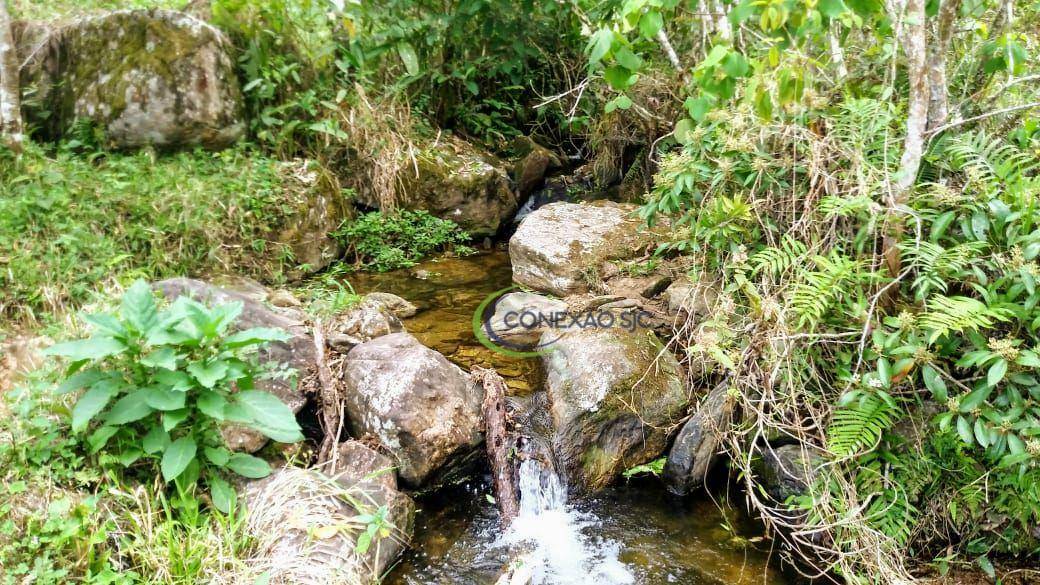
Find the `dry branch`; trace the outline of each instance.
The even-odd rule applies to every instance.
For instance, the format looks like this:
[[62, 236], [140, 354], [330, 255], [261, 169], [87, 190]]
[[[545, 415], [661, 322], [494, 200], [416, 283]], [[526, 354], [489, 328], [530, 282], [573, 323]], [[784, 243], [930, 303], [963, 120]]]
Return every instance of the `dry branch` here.
[[486, 429], [486, 446], [488, 457], [492, 470], [493, 484], [496, 501], [500, 509], [503, 526], [508, 525], [519, 513], [519, 497], [515, 470], [510, 456], [516, 443], [515, 436], [507, 430], [505, 402], [506, 383], [493, 369], [474, 368], [471, 377], [473, 381], [482, 385], [485, 392], [483, 411]]

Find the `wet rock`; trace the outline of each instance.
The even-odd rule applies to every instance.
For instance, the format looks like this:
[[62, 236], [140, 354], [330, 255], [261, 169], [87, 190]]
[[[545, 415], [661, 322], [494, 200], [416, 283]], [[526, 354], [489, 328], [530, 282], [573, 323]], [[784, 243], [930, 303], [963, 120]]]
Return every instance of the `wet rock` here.
[[717, 291], [715, 287], [708, 283], [693, 282], [686, 277], [675, 281], [664, 290], [664, 296], [667, 302], [668, 310], [673, 314], [677, 314], [681, 311], [697, 316], [707, 315], [717, 300]]
[[[315, 352], [313, 338], [301, 312], [291, 309], [273, 309], [247, 294], [217, 287], [203, 281], [185, 278], [175, 278], [154, 283], [153, 287], [169, 300], [185, 294], [207, 305], [239, 302], [243, 304], [242, 312], [233, 326], [234, 332], [255, 327], [268, 327], [284, 329], [291, 337], [288, 341], [271, 343], [258, 353], [261, 362], [281, 364], [295, 370], [296, 375], [287, 379], [280, 378], [256, 380], [255, 385], [256, 389], [270, 392], [285, 402], [294, 413], [300, 411], [306, 402], [300, 383], [315, 367]], [[261, 433], [239, 425], [227, 425], [221, 431], [229, 448], [237, 451], [254, 452], [263, 447], [269, 440]]]
[[327, 340], [330, 347], [342, 353], [348, 352], [355, 346], [380, 336], [403, 331], [403, 326], [398, 318], [377, 298], [371, 298], [367, 297], [358, 305], [337, 316], [330, 324]]
[[509, 243], [514, 281], [538, 291], [564, 296], [588, 291], [590, 282], [596, 279], [595, 270], [607, 259], [631, 258], [641, 249], [652, 242], [652, 237], [642, 226], [641, 221], [632, 215], [635, 207], [611, 205], [586, 205], [560, 202], [547, 205], [533, 212], [522, 221]]
[[670, 491], [683, 495], [702, 485], [708, 473], [717, 462], [720, 449], [720, 431], [725, 430], [732, 414], [733, 403], [728, 396], [728, 385], [721, 385], [711, 392], [701, 403], [693, 415], [684, 425], [677, 436], [669, 453], [664, 470], [664, 478]]
[[515, 139], [511, 147], [512, 153], [516, 158], [513, 168], [512, 174], [517, 191], [520, 197], [525, 197], [531, 194], [542, 182], [548, 171], [562, 168], [562, 162], [556, 154], [537, 143], [529, 137], [522, 136]]
[[[409, 168], [402, 176], [403, 184], [397, 205], [400, 209], [425, 210], [438, 217], [451, 220], [458, 224], [472, 236], [477, 237], [494, 235], [504, 223], [510, 219], [517, 208], [517, 198], [511, 187], [504, 162], [474, 145], [445, 133], [436, 145], [428, 144], [415, 158], [416, 169]], [[361, 189], [358, 194], [358, 201], [370, 207], [379, 207], [381, 203], [375, 193]]]
[[529, 350], [535, 346], [544, 332], [550, 328], [544, 319], [549, 319], [554, 315], [567, 312], [568, 307], [565, 302], [538, 294], [523, 292], [514, 292], [502, 296], [495, 305], [494, 312], [485, 329], [490, 329], [489, 336], [506, 347], [520, 351]]
[[792, 496], [803, 494], [814, 478], [814, 469], [822, 460], [818, 454], [804, 451], [802, 445], [790, 444], [777, 447], [767, 445], [761, 448], [761, 458], [756, 465], [761, 484], [772, 499], [782, 503]]
[[605, 486], [626, 469], [653, 459], [666, 449], [670, 428], [684, 416], [690, 398], [683, 386], [678, 362], [650, 332], [610, 328], [567, 333], [552, 344], [552, 351], [543, 357], [553, 431], [553, 447], [561, 468], [565, 470], [571, 485], [582, 491], [594, 491]]
[[409, 318], [417, 314], [418, 309], [415, 305], [401, 297], [390, 293], [380, 292], [374, 292], [365, 295], [364, 300], [380, 304], [386, 308], [391, 314], [400, 319]]
[[18, 42], [20, 57], [27, 62], [23, 75], [23, 86], [33, 93], [24, 101], [27, 121], [43, 130], [52, 139], [65, 134], [74, 121], [88, 120], [102, 130], [109, 145], [117, 148], [201, 146], [220, 149], [238, 140], [244, 134], [243, 103], [233, 60], [229, 55], [230, 43], [218, 29], [183, 12], [156, 10], [122, 10], [79, 19], [57, 26], [24, 25]]
[[369, 490], [380, 487], [384, 487], [393, 490], [398, 490], [396, 468], [392, 459], [359, 441], [349, 439], [338, 446], [334, 465], [325, 472], [334, 478], [352, 478], [345, 482], [349, 485], [360, 485]]
[[[266, 479], [250, 483], [245, 490], [244, 500], [248, 510], [247, 531], [256, 541], [256, 552], [247, 564], [249, 576], [241, 581], [250, 583], [266, 571], [271, 583], [376, 583], [408, 544], [412, 536], [415, 508], [413, 501], [381, 477], [394, 475], [384, 472], [385, 458], [354, 442], [346, 451], [348, 457], [333, 477], [312, 470], [289, 467], [281, 469]], [[378, 533], [364, 552], [358, 552], [358, 537], [367, 526], [364, 522], [358, 524], [356, 517], [363, 514], [374, 514], [385, 506], [389, 535]]]
[[301, 158], [281, 163], [279, 167], [285, 201], [282, 205], [283, 220], [275, 237], [276, 241], [290, 248], [296, 267], [287, 274], [292, 279], [297, 279], [325, 268], [342, 256], [343, 248], [338, 240], [330, 236], [349, 215], [350, 211], [343, 197], [324, 188], [319, 181], [319, 175], [313, 162]]
[[469, 382], [464, 372], [440, 354], [424, 346], [408, 333], [396, 333], [375, 338], [352, 349], [347, 356], [344, 375], [344, 402], [354, 436], [372, 435], [394, 456], [401, 480], [411, 487], [419, 487], [444, 467], [473, 451], [482, 441], [480, 411], [483, 394], [481, 387]]

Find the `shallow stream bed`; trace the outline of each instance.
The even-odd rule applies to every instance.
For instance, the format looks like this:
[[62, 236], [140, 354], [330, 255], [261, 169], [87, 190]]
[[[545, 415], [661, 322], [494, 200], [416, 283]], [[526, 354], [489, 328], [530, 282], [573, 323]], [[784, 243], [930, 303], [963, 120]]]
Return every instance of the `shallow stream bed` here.
[[[762, 529], [747, 517], [704, 495], [681, 498], [671, 496], [655, 478], [625, 481], [593, 498], [569, 501], [563, 496], [559, 505], [522, 518], [507, 535], [499, 529], [496, 508], [489, 498], [491, 489], [487, 478], [479, 478], [420, 500], [413, 546], [384, 582], [390, 585], [494, 585], [509, 565], [521, 559], [534, 567], [534, 585], [611, 584], [687, 584], [780, 585], [790, 583], [768, 551], [768, 541], [758, 542]], [[418, 305], [421, 311], [404, 324], [420, 341], [467, 369], [476, 365], [495, 368], [505, 377], [513, 393], [521, 395], [536, 391], [540, 384], [540, 361], [505, 357], [480, 345], [472, 331], [472, 313], [486, 296], [511, 285], [511, 270], [506, 252], [494, 251], [463, 258], [443, 258], [422, 263], [411, 269], [379, 274], [352, 275], [350, 282], [359, 293], [379, 291], [395, 293]], [[525, 498], [542, 496], [521, 488]]]

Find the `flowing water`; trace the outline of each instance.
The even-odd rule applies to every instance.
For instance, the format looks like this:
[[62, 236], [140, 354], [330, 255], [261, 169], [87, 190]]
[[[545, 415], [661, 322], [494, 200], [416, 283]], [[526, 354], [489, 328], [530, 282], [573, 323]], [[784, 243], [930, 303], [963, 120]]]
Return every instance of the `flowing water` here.
[[[521, 513], [506, 532], [501, 531], [488, 477], [477, 478], [420, 500], [413, 547], [384, 582], [390, 585], [494, 585], [509, 569], [533, 585], [711, 584], [782, 585], [789, 582], [757, 541], [762, 529], [746, 517], [706, 496], [682, 498], [671, 496], [655, 478], [626, 481], [591, 498], [572, 501], [558, 476], [535, 459], [524, 460], [520, 470]], [[423, 263], [411, 269], [381, 274], [358, 274], [350, 279], [357, 292], [383, 291], [399, 295], [418, 305], [422, 311], [404, 322], [409, 333], [466, 369], [476, 365], [495, 368], [505, 377], [513, 395], [524, 396], [538, 390], [541, 382], [539, 361], [508, 358], [480, 346], [471, 329], [473, 311], [487, 295], [511, 285], [511, 270], [506, 252], [496, 251], [463, 258], [444, 258]]]

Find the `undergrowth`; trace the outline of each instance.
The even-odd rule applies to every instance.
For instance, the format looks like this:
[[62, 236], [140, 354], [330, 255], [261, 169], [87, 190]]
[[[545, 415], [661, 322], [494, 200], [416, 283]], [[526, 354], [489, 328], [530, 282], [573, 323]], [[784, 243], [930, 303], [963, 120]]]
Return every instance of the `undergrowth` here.
[[20, 160], [0, 159], [0, 271], [0, 314], [8, 324], [32, 324], [50, 313], [66, 312], [91, 299], [94, 293], [114, 281], [127, 282], [136, 278], [157, 279], [165, 276], [233, 272], [279, 282], [294, 265], [290, 249], [277, 241], [279, 228], [301, 212], [299, 197], [315, 187], [292, 179], [292, 167], [243, 147], [212, 153], [200, 151], [158, 156], [150, 152], [87, 154], [60, 149], [52, 153], [32, 144]]
[[394, 214], [386, 214], [379, 212], [369, 212], [345, 223], [331, 235], [340, 241], [347, 250], [347, 259], [353, 259], [354, 267], [384, 271], [412, 266], [425, 257], [439, 251], [449, 251], [461, 255], [473, 253], [473, 249], [466, 245], [471, 238], [452, 221], [437, 218], [424, 211], [411, 211], [403, 210]]

